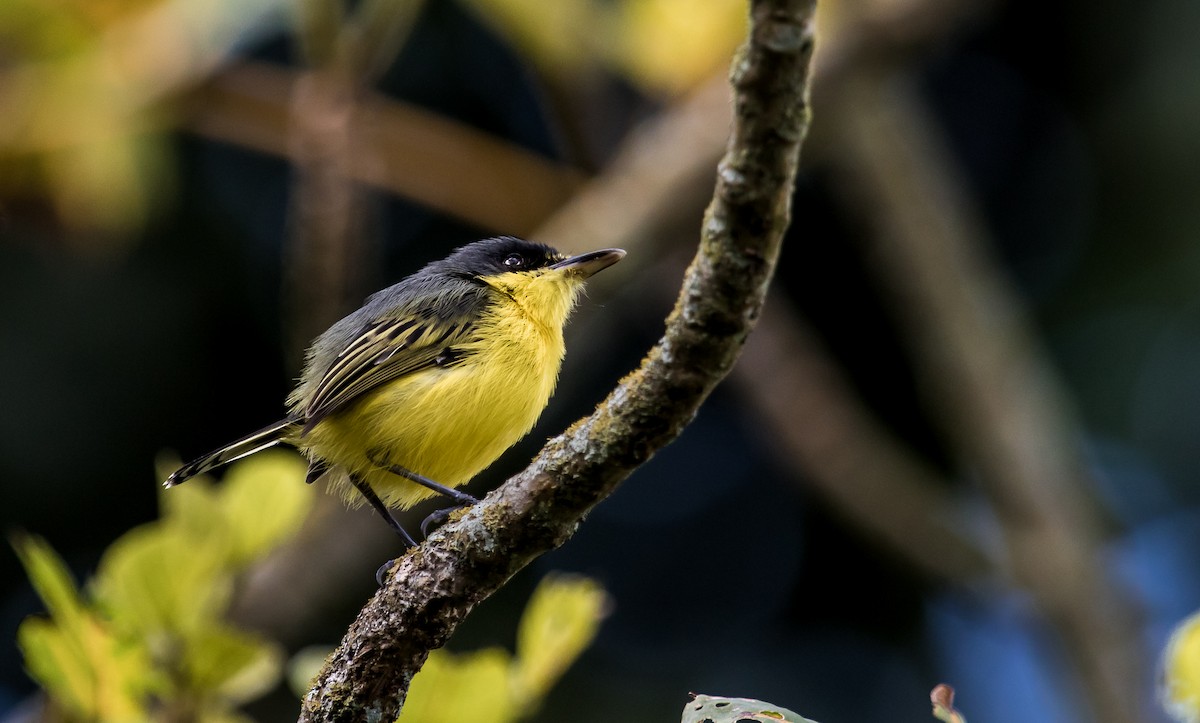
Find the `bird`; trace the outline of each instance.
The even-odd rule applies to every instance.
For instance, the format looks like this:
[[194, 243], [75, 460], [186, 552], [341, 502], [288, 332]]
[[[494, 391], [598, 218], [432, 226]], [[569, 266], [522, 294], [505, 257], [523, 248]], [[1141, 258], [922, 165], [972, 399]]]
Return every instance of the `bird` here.
[[287, 400], [284, 418], [183, 465], [162, 483], [167, 488], [282, 442], [297, 448], [310, 462], [305, 481], [326, 483], [352, 506], [367, 502], [409, 546], [417, 544], [391, 513], [436, 494], [446, 495], [459, 507], [478, 501], [459, 489], [531, 430], [554, 391], [565, 352], [564, 327], [589, 277], [623, 259], [625, 250], [608, 248], [568, 257], [550, 246], [510, 236], [501, 236], [472, 242], [367, 298], [363, 306], [330, 326], [309, 345], [299, 381]]

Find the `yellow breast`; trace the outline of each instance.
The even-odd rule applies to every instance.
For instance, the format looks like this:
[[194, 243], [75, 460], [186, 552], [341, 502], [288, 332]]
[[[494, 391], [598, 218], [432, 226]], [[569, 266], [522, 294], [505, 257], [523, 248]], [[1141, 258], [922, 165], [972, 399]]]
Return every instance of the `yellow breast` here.
[[[498, 287], [503, 293], [483, 313], [475, 325], [479, 336], [463, 348], [464, 361], [457, 366], [424, 370], [389, 383], [367, 393], [360, 400], [317, 424], [299, 444], [309, 455], [362, 476], [389, 506], [406, 507], [434, 493], [409, 481], [376, 468], [367, 455], [383, 458], [452, 488], [465, 484], [531, 429], [554, 391], [564, 351], [563, 326], [572, 306], [577, 286], [554, 279], [540, 285], [526, 276], [517, 279], [525, 288]], [[341, 474], [333, 478], [352, 505], [361, 501]], [[551, 304], [541, 302], [535, 294], [547, 296]]]

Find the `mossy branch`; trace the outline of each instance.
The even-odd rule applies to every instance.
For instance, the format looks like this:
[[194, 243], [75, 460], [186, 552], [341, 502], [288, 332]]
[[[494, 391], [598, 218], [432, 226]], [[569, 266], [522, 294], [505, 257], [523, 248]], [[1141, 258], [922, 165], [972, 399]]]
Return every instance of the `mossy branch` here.
[[398, 715], [411, 680], [431, 650], [443, 645], [471, 609], [536, 557], [564, 543], [590, 509], [613, 492], [631, 472], [679, 435], [712, 390], [729, 372], [758, 317], [790, 217], [790, 200], [802, 141], [808, 129], [808, 71], [813, 48], [813, 0], [752, 0], [750, 36], [732, 64], [735, 121], [727, 152], [720, 163], [715, 192], [705, 218], [699, 249], [688, 271], [664, 335], [635, 372], [626, 377], [592, 415], [550, 441], [532, 463], [457, 520], [443, 527], [397, 562], [386, 583], [366, 605], [324, 667], [303, 703], [300, 721], [392, 721]]

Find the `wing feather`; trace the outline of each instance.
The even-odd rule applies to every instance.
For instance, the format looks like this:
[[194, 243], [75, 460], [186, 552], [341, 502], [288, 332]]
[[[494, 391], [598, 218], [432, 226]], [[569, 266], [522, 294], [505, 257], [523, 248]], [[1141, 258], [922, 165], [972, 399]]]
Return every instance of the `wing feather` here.
[[[365, 326], [324, 373], [304, 410], [305, 433], [323, 419], [372, 389], [406, 375], [439, 365], [439, 358], [449, 349], [469, 339], [471, 331], [470, 321], [449, 322], [428, 318], [422, 313], [380, 320]], [[449, 358], [459, 361], [461, 356], [452, 354]]]

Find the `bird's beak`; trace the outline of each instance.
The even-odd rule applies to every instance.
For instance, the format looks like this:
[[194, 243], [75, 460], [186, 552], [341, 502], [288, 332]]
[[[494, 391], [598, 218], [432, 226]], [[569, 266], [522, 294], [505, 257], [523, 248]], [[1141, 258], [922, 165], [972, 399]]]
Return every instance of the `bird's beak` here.
[[613, 248], [594, 251], [571, 257], [550, 266], [548, 268], [577, 275], [583, 278], [587, 278], [621, 260], [626, 254], [625, 250]]

